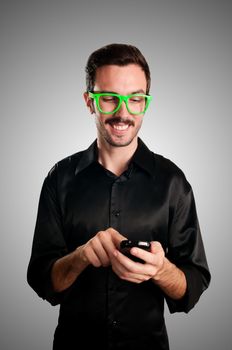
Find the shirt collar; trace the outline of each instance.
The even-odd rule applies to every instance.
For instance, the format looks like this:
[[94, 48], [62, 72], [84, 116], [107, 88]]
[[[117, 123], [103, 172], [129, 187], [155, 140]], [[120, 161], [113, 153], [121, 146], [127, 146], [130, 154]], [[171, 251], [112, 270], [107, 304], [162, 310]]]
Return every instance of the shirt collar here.
[[82, 155], [78, 164], [75, 171], [75, 175], [76, 175], [83, 170], [88, 167], [92, 163], [97, 161], [97, 140], [95, 140], [89, 147], [89, 148], [84, 151], [82, 151]]
[[[143, 142], [139, 137], [138, 140], [138, 146], [132, 158], [131, 162], [135, 164], [147, 172], [152, 176], [156, 175], [155, 174], [155, 166], [154, 155]], [[89, 148], [82, 152], [82, 156], [77, 166], [75, 171], [75, 175], [76, 175], [94, 162], [97, 162], [98, 158], [97, 140], [95, 140], [89, 147]]]
[[138, 146], [132, 158], [132, 162], [134, 163], [147, 172], [152, 176], [156, 175], [155, 174], [155, 164], [154, 153], [148, 149], [148, 148], [139, 137], [138, 140]]

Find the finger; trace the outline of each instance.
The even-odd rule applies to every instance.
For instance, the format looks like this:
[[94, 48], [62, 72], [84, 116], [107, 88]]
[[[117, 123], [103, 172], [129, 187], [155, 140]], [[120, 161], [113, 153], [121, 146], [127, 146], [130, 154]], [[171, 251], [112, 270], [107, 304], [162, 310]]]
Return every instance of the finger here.
[[85, 252], [85, 255], [90, 264], [91, 264], [96, 267], [100, 267], [102, 264], [100, 260], [92, 247], [88, 246], [84, 248]]
[[120, 270], [123, 272], [124, 271], [128, 271], [135, 274], [144, 274], [144, 264], [142, 263], [133, 261], [133, 260], [126, 256], [122, 253], [120, 251], [116, 250], [114, 253], [115, 261], [121, 265], [124, 268]]
[[115, 269], [112, 270], [114, 271], [116, 275], [117, 274], [120, 279], [130, 282], [135, 283], [141, 283], [149, 279], [149, 277], [145, 275], [132, 274], [128, 274], [126, 275], [122, 273], [121, 273]]
[[97, 256], [100, 261], [102, 266], [108, 266], [110, 262], [110, 260], [107, 252], [102, 244], [101, 239], [100, 241], [99, 237], [95, 237], [95, 239], [93, 241], [93, 250], [96, 256]]
[[152, 241], [151, 244], [151, 252], [155, 254], [157, 253], [164, 252], [163, 249], [163, 248], [160, 242], [156, 241]]
[[87, 257], [94, 266], [105, 266], [109, 265], [109, 258], [106, 252], [103, 247], [99, 238], [98, 234], [90, 240], [86, 245], [86, 255]]
[[103, 248], [106, 252], [109, 258], [111, 259], [115, 250], [117, 247], [114, 242], [113, 237], [112, 239], [112, 234], [116, 234], [114, 233], [112, 233], [111, 230], [108, 229], [104, 231], [100, 231], [97, 235], [97, 239], [98, 238]]
[[[156, 274], [157, 270], [157, 266], [153, 264], [149, 263], [144, 263], [136, 262], [126, 256], [119, 251], [116, 251], [114, 255], [115, 256], [115, 260], [113, 262], [112, 267], [116, 272], [118, 276], [122, 279], [130, 280], [133, 279], [133, 280], [137, 279], [137, 281], [145, 281], [149, 279]], [[153, 258], [154, 258], [154, 254], [149, 253]]]
[[[112, 269], [118, 276], [121, 279], [129, 281], [129, 282], [140, 283], [149, 279], [150, 278], [149, 276], [145, 274], [141, 274], [132, 272], [129, 270], [123, 265], [118, 261], [114, 264], [112, 264]], [[127, 259], [129, 259], [128, 257]]]
[[135, 247], [134, 247], [130, 249], [130, 254], [138, 258], [139, 258], [146, 263], [154, 264], [154, 254], [143, 249]]
[[117, 248], [119, 248], [120, 244], [121, 241], [127, 239], [127, 238], [111, 227], [106, 230], [107, 231], [108, 231], [112, 238], [112, 240]]
[[153, 252], [148, 252], [144, 250], [139, 248], [135, 248], [135, 247], [130, 250], [130, 253], [134, 256], [141, 259], [146, 263], [144, 264], [143, 265], [143, 273], [151, 277], [155, 275], [160, 267], [163, 265], [164, 257], [164, 252], [162, 247], [160, 243], [158, 242], [151, 242], [155, 244], [153, 244]]

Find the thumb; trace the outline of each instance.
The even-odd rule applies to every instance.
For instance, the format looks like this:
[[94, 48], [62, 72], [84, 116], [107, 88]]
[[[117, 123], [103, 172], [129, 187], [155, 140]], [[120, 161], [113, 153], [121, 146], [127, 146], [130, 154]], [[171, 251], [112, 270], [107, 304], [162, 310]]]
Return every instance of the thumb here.
[[162, 252], [164, 252], [162, 246], [160, 242], [156, 241], [152, 241], [151, 244], [151, 252], [155, 254]]

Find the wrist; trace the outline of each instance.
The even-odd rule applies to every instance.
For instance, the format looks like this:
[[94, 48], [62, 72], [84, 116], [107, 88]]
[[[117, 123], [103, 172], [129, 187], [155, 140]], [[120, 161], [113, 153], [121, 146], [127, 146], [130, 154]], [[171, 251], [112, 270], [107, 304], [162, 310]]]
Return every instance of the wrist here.
[[83, 250], [84, 245], [77, 247], [73, 254], [73, 269], [78, 271], [83, 270], [90, 264], [89, 260], [87, 258], [84, 253], [84, 248]]
[[163, 266], [162, 267], [152, 279], [154, 283], [160, 287], [164, 292], [167, 295], [173, 299], [177, 300], [182, 298], [185, 294], [187, 289], [187, 282], [184, 274], [176, 265], [172, 263], [166, 258], [164, 258]]
[[154, 282], [158, 284], [162, 284], [169, 281], [175, 269], [175, 265], [170, 262], [165, 256], [163, 262], [163, 263], [161, 267], [153, 277]]

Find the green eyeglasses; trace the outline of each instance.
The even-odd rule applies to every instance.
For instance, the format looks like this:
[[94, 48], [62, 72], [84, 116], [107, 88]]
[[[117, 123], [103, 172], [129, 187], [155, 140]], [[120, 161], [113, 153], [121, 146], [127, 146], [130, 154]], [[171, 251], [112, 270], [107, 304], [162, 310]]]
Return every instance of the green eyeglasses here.
[[99, 93], [95, 93], [89, 92], [89, 97], [95, 99], [97, 107], [100, 113], [107, 114], [113, 114], [117, 112], [120, 108], [124, 101], [127, 109], [130, 114], [139, 115], [145, 113], [150, 103], [152, 96], [139, 93], [132, 94], [128, 95], [122, 95], [114, 93], [107, 92]]

